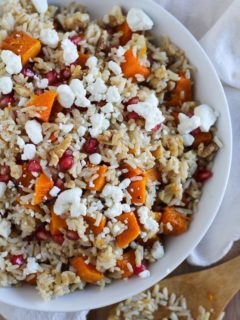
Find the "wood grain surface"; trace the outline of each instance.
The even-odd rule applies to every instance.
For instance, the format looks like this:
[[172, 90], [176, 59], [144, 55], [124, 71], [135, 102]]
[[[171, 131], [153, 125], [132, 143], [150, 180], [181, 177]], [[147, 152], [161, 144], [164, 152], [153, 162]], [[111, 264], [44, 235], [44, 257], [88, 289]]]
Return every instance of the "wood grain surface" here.
[[[226, 313], [224, 320], [240, 320], [240, 291], [232, 300], [225, 311]], [[192, 272], [201, 270], [206, 269], [201, 267], [193, 266], [184, 261], [171, 275], [177, 275]], [[97, 309], [91, 311], [88, 317], [88, 320], [106, 320], [108, 314], [109, 308], [110, 307], [106, 307], [106, 308]], [[237, 241], [227, 256], [216, 264], [217, 265], [223, 262], [231, 259], [235, 257], [240, 255], [240, 241]]]
[[[240, 293], [238, 293], [232, 300], [228, 306], [226, 310], [226, 314], [224, 320], [240, 320]], [[104, 308], [93, 310], [89, 313], [88, 320], [106, 320], [108, 313], [109, 307], [105, 307], [107, 308]], [[171, 275], [185, 274], [184, 273], [192, 272], [200, 270], [203, 270], [204, 268], [189, 265], [185, 260]], [[225, 258], [220, 261], [216, 265], [240, 255], [240, 241], [237, 241], [231, 250]], [[7, 319], [6, 320], [16, 320], [11, 318]], [[4, 320], [1, 316], [0, 315], [0, 320]], [[33, 320], [35, 319], [30, 319]]]

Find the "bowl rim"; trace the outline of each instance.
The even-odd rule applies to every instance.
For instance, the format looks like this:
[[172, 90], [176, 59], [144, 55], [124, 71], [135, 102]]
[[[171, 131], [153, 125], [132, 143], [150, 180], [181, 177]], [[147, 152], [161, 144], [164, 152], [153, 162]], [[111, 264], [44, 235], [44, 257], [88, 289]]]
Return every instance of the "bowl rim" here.
[[[99, 308], [114, 304], [126, 299], [139, 293], [151, 287], [165, 277], [179, 266], [184, 261], [203, 238], [213, 222], [221, 205], [227, 186], [230, 173], [232, 158], [232, 126], [228, 102], [221, 82], [214, 66], [210, 59], [198, 41], [188, 29], [173, 15], [158, 3], [153, 0], [142, 0], [138, 7], [141, 7], [141, 3], [146, 3], [150, 6], [156, 7], [164, 13], [173, 23], [184, 31], [197, 48], [197, 49], [204, 57], [212, 73], [219, 88], [219, 93], [221, 93], [223, 101], [225, 105], [225, 110], [227, 117], [227, 121], [229, 128], [229, 136], [230, 138], [228, 148], [229, 152], [228, 159], [228, 163], [225, 164], [225, 179], [220, 192], [219, 193], [219, 200], [206, 225], [202, 230], [193, 240], [191, 245], [188, 250], [186, 250], [184, 255], [175, 260], [171, 267], [163, 272], [161, 276], [156, 273], [149, 278], [142, 282], [141, 289], [138, 288], [129, 290], [129, 294], [124, 293], [120, 293], [116, 296], [109, 296], [108, 301], [104, 302], [103, 301], [99, 302], [95, 299], [94, 303], [94, 307], [90, 304], [83, 307], [75, 305], [67, 308], [61, 306], [61, 302], [59, 302], [58, 307], [54, 307], [48, 308], [51, 303], [51, 301], [44, 304], [34, 306], [34, 310], [29, 304], [24, 304], [17, 300], [10, 301], [1, 294], [0, 297], [0, 301], [6, 304], [13, 306], [36, 311], [59, 312], [76, 312], [89, 309], [93, 310]], [[11, 288], [0, 288], [0, 292], [3, 290], [11, 290]]]

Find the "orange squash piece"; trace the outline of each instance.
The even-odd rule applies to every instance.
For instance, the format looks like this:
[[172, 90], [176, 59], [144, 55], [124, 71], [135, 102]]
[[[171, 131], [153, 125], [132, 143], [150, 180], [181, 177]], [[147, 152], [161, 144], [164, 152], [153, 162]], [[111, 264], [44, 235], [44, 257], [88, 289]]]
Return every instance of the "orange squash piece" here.
[[130, 178], [144, 174], [143, 173], [143, 171], [139, 168], [132, 168], [129, 164], [125, 163], [121, 168], [124, 170], [128, 170], [128, 172], [124, 172], [123, 174], [125, 178]]
[[22, 32], [12, 32], [7, 38], [3, 40], [1, 48], [4, 50], [9, 50], [13, 52], [17, 55], [21, 56], [22, 64], [24, 65], [31, 59], [35, 58], [39, 53], [41, 49], [41, 45], [40, 41], [31, 37], [27, 34]]
[[79, 54], [78, 63], [82, 66], [80, 67], [85, 68], [86, 64], [87, 61], [89, 57], [88, 55], [81, 52], [77, 53]]
[[30, 285], [35, 286], [37, 285], [37, 279], [38, 273], [33, 273], [31, 274], [30, 274], [27, 276], [25, 281]]
[[157, 170], [159, 169], [155, 167], [153, 168], [152, 168], [146, 171], [145, 173], [147, 180], [154, 181], [160, 181], [161, 179], [161, 174], [159, 170]]
[[[177, 236], [187, 231], [188, 227], [188, 225], [187, 218], [184, 216], [173, 207], [166, 207], [163, 209], [163, 213], [161, 221], [163, 224], [163, 233], [167, 235]], [[171, 226], [171, 228], [168, 228], [167, 226], [168, 222]]]
[[83, 257], [76, 257], [72, 259], [71, 259], [70, 263], [72, 267], [76, 269], [76, 272], [77, 274], [81, 279], [82, 280], [89, 283], [95, 283], [103, 279], [103, 277], [104, 277], [102, 273], [96, 270], [96, 269], [93, 265], [89, 264], [86, 263]]
[[142, 176], [142, 180], [132, 181], [130, 184], [127, 189], [132, 198], [131, 200], [133, 204], [145, 204], [146, 198], [146, 176]]
[[65, 219], [57, 215], [53, 212], [51, 212], [51, 218], [50, 227], [50, 231], [51, 235], [57, 235], [61, 234], [61, 229], [67, 229], [67, 225]]
[[211, 132], [201, 132], [197, 133], [194, 137], [195, 138], [194, 140], [193, 147], [195, 148], [199, 146], [199, 144], [203, 143], [204, 145], [208, 145], [213, 140], [213, 136]]
[[47, 91], [43, 93], [42, 94], [33, 96], [33, 98], [29, 101], [28, 106], [45, 107], [45, 109], [38, 112], [39, 114], [39, 119], [43, 121], [44, 122], [48, 122], [49, 120], [53, 105], [56, 97], [57, 97], [57, 93], [54, 91]]
[[133, 274], [133, 272], [128, 269], [128, 263], [132, 265], [134, 267], [136, 265], [135, 256], [135, 252], [134, 250], [130, 250], [122, 254], [122, 259], [117, 260], [117, 267], [119, 267], [123, 272], [122, 276], [124, 277], [122, 278], [127, 278], [132, 276]]
[[192, 85], [191, 80], [186, 78], [183, 74], [180, 74], [180, 79], [177, 81], [175, 89], [173, 91], [171, 98], [166, 104], [168, 106], [179, 106], [183, 103], [188, 101], [192, 101]]
[[49, 191], [53, 188], [54, 184], [54, 183], [49, 177], [42, 173], [37, 179], [36, 181], [35, 188], [34, 201], [34, 205], [41, 204], [44, 199], [44, 197], [48, 195]]
[[105, 165], [99, 165], [97, 166], [93, 165], [89, 165], [89, 167], [97, 167], [98, 169], [96, 173], [100, 176], [93, 181], [93, 185], [95, 186], [90, 186], [88, 182], [87, 187], [87, 189], [90, 190], [94, 190], [100, 192], [101, 192], [104, 187], [106, 183], [105, 173], [107, 172], [107, 166]]
[[132, 38], [132, 35], [133, 33], [129, 26], [127, 22], [124, 22], [124, 23], [118, 26], [117, 28], [117, 32], [121, 32], [122, 34], [119, 40], [120, 40], [120, 45], [123, 46]]
[[125, 213], [119, 216], [118, 219], [118, 220], [127, 225], [127, 229], [120, 234], [116, 237], [117, 245], [121, 248], [125, 248], [133, 241], [138, 237], [141, 231], [141, 230], [135, 215], [133, 212], [129, 212], [131, 213]]
[[133, 53], [130, 49], [126, 51], [124, 55], [125, 59], [125, 62], [122, 63], [121, 66], [123, 72], [126, 78], [135, 77], [135, 75], [139, 74], [143, 76], [146, 79], [148, 77], [150, 73], [149, 69], [141, 65], [139, 60]]
[[94, 225], [95, 221], [95, 219], [91, 217], [87, 216], [84, 217], [84, 218], [86, 221], [90, 230], [92, 231], [95, 236], [96, 236], [102, 232], [106, 224], [106, 218], [107, 217], [103, 216], [102, 220], [101, 220], [99, 225], [97, 226]]

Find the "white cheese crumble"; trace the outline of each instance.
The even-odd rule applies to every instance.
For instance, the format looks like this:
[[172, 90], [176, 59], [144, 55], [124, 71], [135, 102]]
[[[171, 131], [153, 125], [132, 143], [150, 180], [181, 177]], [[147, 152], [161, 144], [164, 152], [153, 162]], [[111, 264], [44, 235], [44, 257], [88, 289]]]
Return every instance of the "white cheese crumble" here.
[[131, 180], [128, 178], [124, 179], [119, 185], [119, 186], [121, 189], [125, 189], [131, 184]]
[[126, 20], [131, 30], [135, 32], [136, 31], [141, 31], [148, 30], [152, 29], [154, 23], [153, 22], [150, 18], [142, 9], [136, 8], [131, 8], [128, 12]]
[[11, 223], [9, 221], [3, 220], [1, 221], [0, 222], [0, 236], [1, 236], [6, 239], [7, 239], [11, 232]]
[[1, 199], [4, 195], [7, 187], [6, 183], [2, 182], [0, 182], [0, 197]]
[[89, 107], [91, 103], [90, 102], [86, 97], [86, 91], [84, 88], [83, 82], [81, 80], [77, 79], [73, 79], [70, 84], [70, 87], [74, 94], [76, 98], [75, 103], [77, 106], [84, 107]]
[[131, 208], [129, 204], [122, 204], [122, 211], [125, 212], [131, 212]]
[[58, 45], [59, 39], [58, 33], [53, 29], [47, 28], [49, 29], [42, 29], [40, 33], [40, 39], [42, 43], [50, 47], [51, 48], [55, 49]]
[[90, 56], [86, 62], [86, 66], [90, 69], [92, 69], [96, 67], [98, 62], [98, 60], [95, 56], [91, 56], [91, 58]]
[[158, 232], [159, 228], [159, 226], [157, 222], [150, 216], [150, 210], [145, 206], [141, 206], [137, 211], [139, 218], [141, 224], [148, 230], [154, 232], [152, 233]]
[[105, 95], [107, 90], [107, 87], [104, 82], [101, 78], [97, 78], [95, 82], [89, 84], [87, 88], [87, 90], [91, 95], [91, 99], [94, 101], [98, 101], [103, 100], [105, 99]]
[[18, 136], [17, 139], [17, 144], [21, 150], [22, 148], [23, 150], [25, 143], [25, 142], [22, 138]]
[[101, 108], [101, 111], [106, 114], [108, 115], [114, 111], [113, 104], [110, 102], [109, 102]]
[[69, 65], [73, 63], [77, 60], [79, 56], [78, 52], [77, 47], [72, 41], [68, 39], [64, 39], [61, 44], [62, 50], [63, 48], [63, 58], [66, 65]]
[[1, 53], [1, 58], [4, 63], [5, 63], [6, 67], [6, 71], [10, 74], [17, 74], [21, 72], [22, 68], [21, 57], [17, 55], [11, 51], [7, 50], [3, 50]]
[[36, 273], [36, 272], [41, 270], [41, 269], [40, 265], [36, 262], [36, 258], [34, 257], [28, 257], [27, 260], [27, 264], [25, 269], [24, 270], [24, 275], [26, 275]]
[[65, 108], [71, 108], [72, 104], [73, 105], [75, 98], [75, 96], [73, 92], [69, 86], [65, 84], [61, 85], [57, 88], [57, 90], [59, 103]]
[[181, 135], [184, 135], [189, 133], [194, 130], [200, 126], [200, 118], [197, 116], [188, 117], [188, 116], [182, 113], [179, 113], [178, 118], [179, 119], [178, 130]]
[[48, 79], [40, 79], [37, 77], [35, 78], [36, 84], [36, 86], [40, 89], [44, 89], [48, 87]]
[[97, 165], [101, 163], [102, 159], [102, 158], [101, 154], [97, 153], [93, 153], [95, 154], [91, 154], [89, 157], [90, 162], [93, 164]]
[[128, 106], [128, 110], [129, 112], [133, 111], [145, 119], [145, 130], [150, 131], [165, 120], [165, 119], [160, 109], [158, 108], [159, 102], [154, 92], [152, 92], [148, 98], [144, 102], [140, 102], [136, 104], [133, 104]]
[[123, 199], [124, 195], [120, 187], [115, 186], [110, 184], [107, 184], [102, 191], [101, 196], [105, 199], [105, 203], [107, 207], [110, 207], [104, 212], [107, 217], [112, 218], [121, 215], [123, 208], [122, 210], [122, 206], [121, 202]]
[[59, 125], [59, 129], [61, 130], [66, 134], [70, 132], [71, 132], [71, 131], [73, 128], [74, 127], [73, 124], [64, 124], [60, 123]]
[[37, 11], [41, 14], [41, 13], [45, 13], [48, 9], [48, 4], [47, 0], [31, 0], [33, 4]]
[[200, 105], [194, 109], [194, 115], [199, 117], [201, 122], [200, 127], [201, 131], [206, 132], [208, 132], [212, 125], [216, 122], [218, 115], [218, 114], [214, 109], [209, 106], [205, 104], [201, 104], [203, 105]]
[[50, 190], [49, 194], [53, 197], [56, 197], [61, 191], [61, 189], [56, 186], [55, 186]]
[[182, 134], [183, 142], [184, 146], [188, 146], [187, 147], [192, 145], [194, 141], [194, 137], [190, 134], [184, 134], [183, 136]]
[[90, 119], [91, 121], [92, 128], [89, 130], [90, 134], [92, 137], [96, 137], [103, 132], [109, 128], [110, 124], [109, 120], [105, 119], [104, 115], [102, 114], [93, 114]]
[[116, 75], [120, 75], [122, 73], [122, 69], [121, 69], [120, 65], [113, 61], [109, 61], [108, 64], [108, 68]]
[[43, 141], [42, 128], [41, 124], [35, 120], [28, 120], [25, 124], [25, 129], [28, 136], [31, 141], [35, 144], [37, 144]]
[[83, 126], [80, 125], [77, 130], [77, 132], [79, 136], [79, 137], [83, 137], [85, 135], [87, 128]]
[[8, 76], [4, 76], [0, 77], [0, 93], [4, 94], [8, 94], [12, 92], [13, 87], [13, 83], [11, 78]]
[[54, 205], [54, 212], [58, 215], [62, 215], [68, 212], [69, 211], [71, 216], [73, 217], [77, 217], [81, 215], [86, 215], [86, 206], [82, 203], [81, 202], [82, 191], [81, 189], [76, 187], [62, 192], [63, 193], [60, 193]]
[[163, 257], [164, 253], [164, 249], [162, 244], [158, 241], [156, 241], [153, 245], [151, 251], [151, 255], [152, 253], [153, 258], [157, 260]]
[[32, 160], [35, 156], [36, 152], [36, 148], [35, 145], [31, 144], [25, 144], [23, 148], [23, 154], [21, 155], [21, 159], [24, 160]]
[[111, 86], [107, 89], [106, 98], [107, 102], [113, 103], [117, 103], [121, 101], [121, 97], [119, 93], [118, 88], [115, 86]]
[[139, 277], [143, 279], [146, 278], [150, 277], [150, 271], [149, 270], [145, 270], [138, 274]]

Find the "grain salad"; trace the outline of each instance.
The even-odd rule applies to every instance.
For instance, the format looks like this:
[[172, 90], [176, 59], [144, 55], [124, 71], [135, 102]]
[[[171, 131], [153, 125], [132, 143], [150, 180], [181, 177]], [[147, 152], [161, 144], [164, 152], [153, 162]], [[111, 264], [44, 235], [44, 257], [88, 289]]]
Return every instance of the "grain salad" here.
[[137, 275], [140, 282], [151, 275], [149, 265], [164, 256], [164, 242], [166, 238], [187, 232], [200, 198], [203, 183], [212, 177], [211, 165], [216, 153], [221, 144], [215, 133], [215, 125], [218, 115], [213, 108], [194, 99], [194, 69], [188, 61], [184, 53], [166, 38], [154, 40], [151, 33], [154, 23], [150, 17], [139, 8], [132, 8], [127, 12], [116, 5], [101, 19], [93, 21], [84, 7], [73, 3], [67, 7], [56, 7], [48, 4], [46, 0], [10, 0], [1, 2], [0, 35], [0, 283], [2, 287], [26, 284], [36, 286], [43, 298], [48, 299], [84, 289], [87, 284], [95, 284], [103, 287], [114, 279], [125, 279]]

